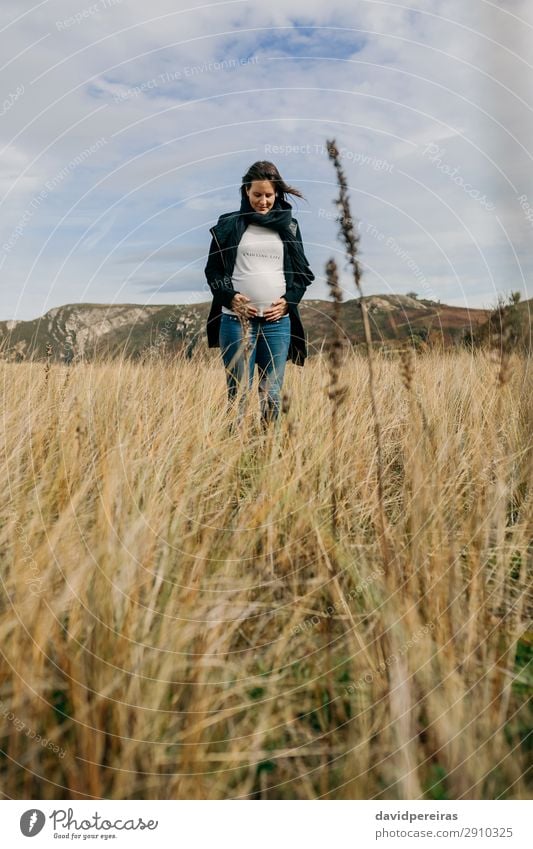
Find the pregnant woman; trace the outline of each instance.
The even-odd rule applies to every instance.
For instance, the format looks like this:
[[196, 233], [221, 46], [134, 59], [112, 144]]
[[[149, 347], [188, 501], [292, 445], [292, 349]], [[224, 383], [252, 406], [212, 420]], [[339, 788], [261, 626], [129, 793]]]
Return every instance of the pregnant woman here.
[[[287, 359], [302, 367], [307, 354], [304, 332], [297, 306], [307, 288], [315, 279], [304, 253], [299, 225], [292, 215], [292, 206], [286, 199], [286, 195], [303, 196], [299, 190], [286, 184], [275, 165], [267, 161], [258, 161], [252, 165], [242, 179], [240, 210], [220, 215], [217, 225], [209, 229], [212, 237], [205, 273], [213, 298], [207, 325], [208, 347], [221, 347], [226, 376], [229, 404], [231, 408], [241, 385], [243, 389], [238, 420], [242, 420], [247, 392], [252, 387], [255, 364], [258, 368], [261, 422], [265, 426], [279, 417], [281, 392]], [[249, 367], [245, 376], [246, 359]]]

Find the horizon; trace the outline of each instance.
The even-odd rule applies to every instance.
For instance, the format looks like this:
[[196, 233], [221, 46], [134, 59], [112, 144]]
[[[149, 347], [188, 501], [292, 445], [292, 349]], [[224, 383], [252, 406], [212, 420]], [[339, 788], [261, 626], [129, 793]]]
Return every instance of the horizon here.
[[[199, 305], [211, 303], [211, 298], [202, 301], [157, 303], [148, 304], [139, 302], [127, 301], [114, 303], [94, 301], [72, 302], [72, 301], [50, 307], [44, 312], [29, 318], [5, 318], [0, 316], [0, 322], [29, 322], [38, 320], [52, 311], [70, 307], [106, 307], [110, 308], [119, 307], [132, 307], [157, 309], [167, 307], [193, 307]], [[486, 307], [473, 307], [466, 304], [454, 304], [440, 301], [432, 301], [428, 298], [419, 295], [415, 300], [430, 302], [442, 308], [448, 307], [473, 311], [490, 311], [495, 308], [496, 302]], [[371, 298], [382, 298], [407, 297], [410, 293], [377, 292], [364, 295], [364, 299]], [[309, 297], [302, 299], [301, 303], [317, 301], [332, 304], [331, 298], [315, 298]], [[344, 293], [345, 297], [340, 306], [354, 300], [359, 300], [359, 295], [354, 295], [349, 297]], [[522, 299], [521, 303], [526, 302], [533, 299]], [[510, 293], [500, 293], [506, 295]]]

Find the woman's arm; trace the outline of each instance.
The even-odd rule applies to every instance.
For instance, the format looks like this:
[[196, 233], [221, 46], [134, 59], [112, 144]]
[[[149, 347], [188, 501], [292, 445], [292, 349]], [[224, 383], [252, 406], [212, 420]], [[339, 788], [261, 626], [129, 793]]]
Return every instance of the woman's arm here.
[[231, 304], [234, 296], [239, 293], [233, 287], [232, 281], [225, 271], [222, 253], [215, 237], [213, 236], [211, 242], [208, 259], [204, 271], [215, 302], [231, 310]]
[[297, 305], [301, 300], [308, 286], [315, 280], [315, 276], [310, 268], [309, 263], [305, 255], [300, 228], [298, 222], [296, 222], [296, 229], [295, 240], [299, 245], [301, 253], [301, 263], [299, 268], [293, 268], [291, 276], [292, 280], [287, 285], [285, 294], [281, 296], [291, 304]]
[[304, 290], [315, 280], [315, 276], [310, 268], [309, 263], [304, 251], [302, 238], [299, 224], [297, 221], [296, 239], [300, 245], [304, 267], [299, 271], [295, 272], [295, 276], [297, 276], [299, 283], [304, 286]]

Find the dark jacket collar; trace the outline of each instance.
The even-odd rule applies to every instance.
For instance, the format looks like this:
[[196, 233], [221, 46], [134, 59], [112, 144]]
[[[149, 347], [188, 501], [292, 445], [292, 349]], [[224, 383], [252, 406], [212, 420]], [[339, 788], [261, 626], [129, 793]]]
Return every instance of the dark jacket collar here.
[[[226, 242], [229, 236], [234, 233], [234, 229], [237, 222], [241, 218], [244, 225], [246, 221], [246, 217], [242, 215], [241, 210], [236, 210], [229, 213], [225, 213], [220, 216], [216, 225], [210, 228], [211, 235], [214, 235], [220, 244]], [[297, 230], [297, 221], [293, 218], [288, 227], [295, 238]], [[285, 209], [292, 209], [292, 205], [286, 201], [282, 200], [277, 202]]]

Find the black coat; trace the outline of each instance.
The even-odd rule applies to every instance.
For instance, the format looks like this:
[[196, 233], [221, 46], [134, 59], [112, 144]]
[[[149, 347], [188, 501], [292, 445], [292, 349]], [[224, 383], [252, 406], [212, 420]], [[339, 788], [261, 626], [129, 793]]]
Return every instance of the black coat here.
[[[231, 310], [231, 301], [238, 291], [233, 288], [232, 278], [237, 252], [237, 247], [247, 226], [245, 219], [238, 211], [221, 215], [216, 225], [210, 228], [212, 238], [205, 273], [207, 281], [213, 295], [213, 300], [207, 322], [208, 348], [219, 347], [219, 334], [222, 305]], [[303, 366], [307, 353], [305, 335], [298, 308], [299, 303], [306, 289], [315, 279], [304, 253], [301, 235], [298, 223], [293, 217], [290, 224], [291, 233], [300, 251], [301, 260], [299, 273], [294, 270], [295, 263], [291, 260], [292, 249], [284, 238], [283, 261], [286, 291], [282, 296], [287, 300], [291, 327], [291, 335], [287, 359], [298, 365]], [[288, 202], [282, 201], [284, 208], [292, 208]]]

